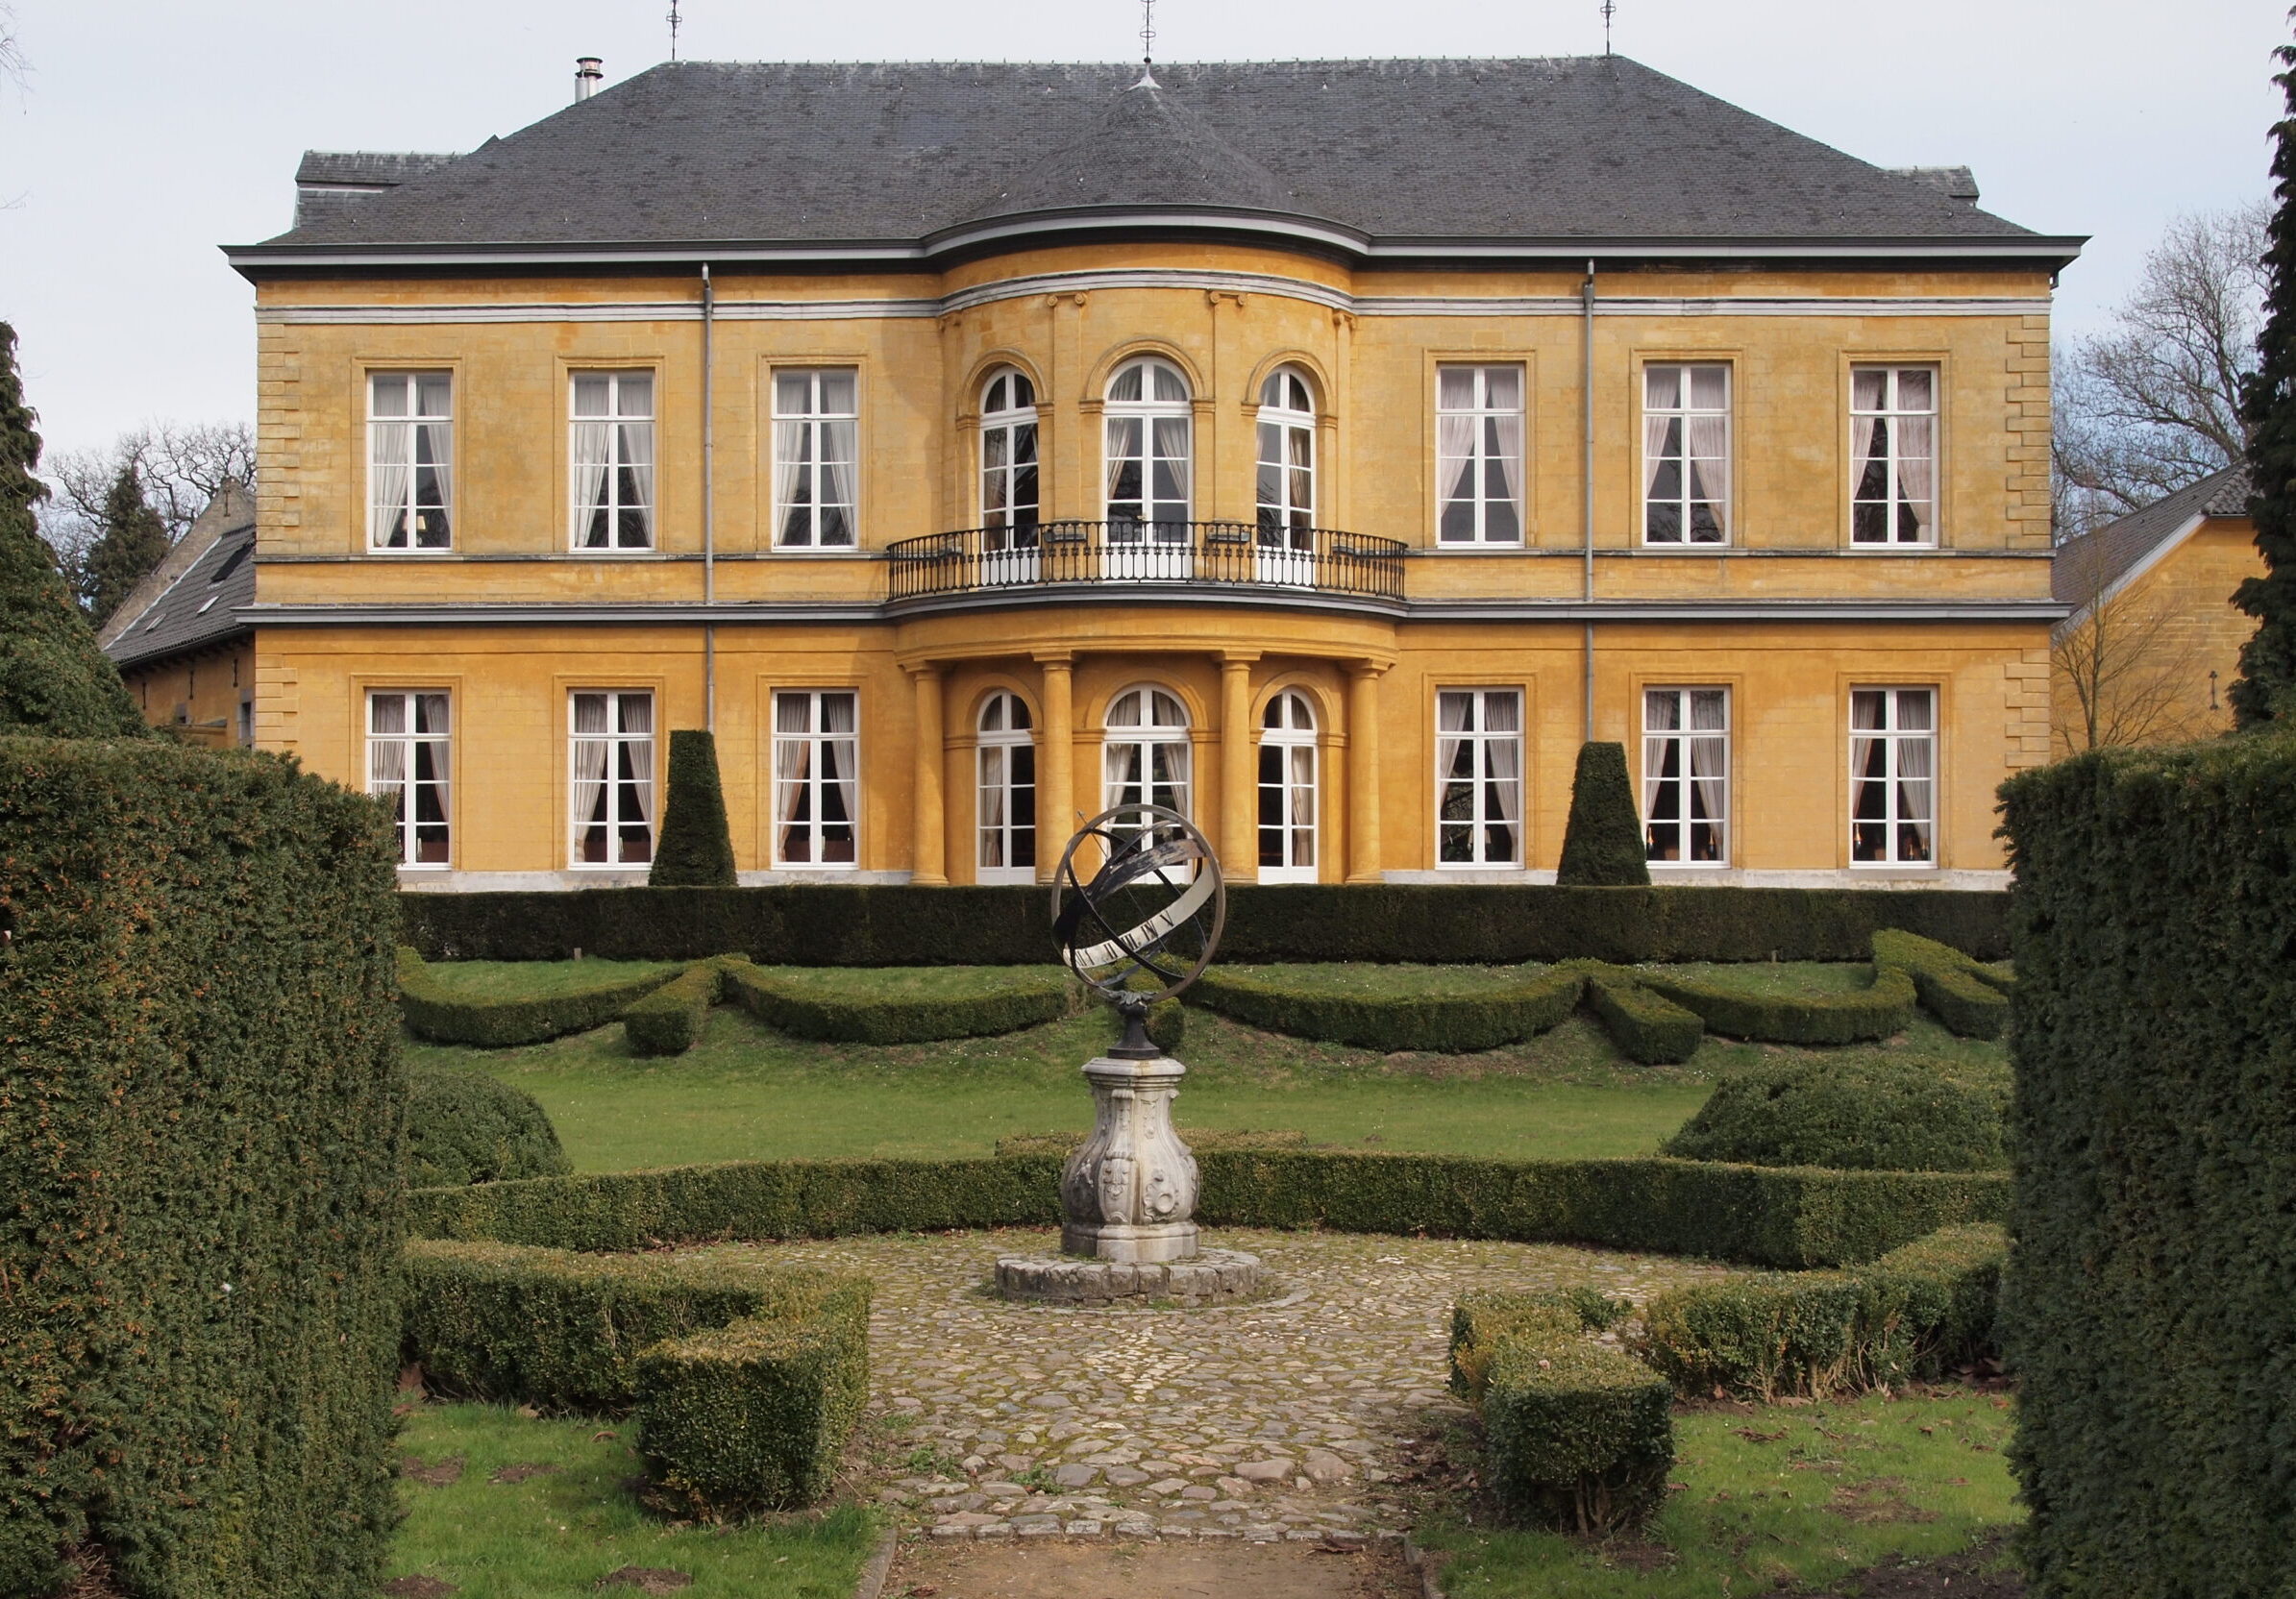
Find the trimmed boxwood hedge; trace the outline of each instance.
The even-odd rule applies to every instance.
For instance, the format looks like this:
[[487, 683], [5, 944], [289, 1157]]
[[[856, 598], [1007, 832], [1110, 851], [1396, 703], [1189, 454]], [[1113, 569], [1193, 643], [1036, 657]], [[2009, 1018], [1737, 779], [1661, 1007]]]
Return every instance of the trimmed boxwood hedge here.
[[416, 948], [401, 947], [397, 970], [402, 1013], [409, 1030], [426, 1041], [490, 1048], [523, 1046], [589, 1030], [611, 1022], [628, 1005], [679, 977], [677, 968], [636, 973], [603, 966], [595, 984], [531, 997], [498, 997], [462, 994], [437, 979]]
[[1507, 1519], [1599, 1536], [1635, 1529], [1649, 1518], [1663, 1503], [1673, 1460], [1672, 1390], [1666, 1379], [1621, 1351], [1593, 1342], [1584, 1333], [1598, 1322], [1567, 1294], [1477, 1292], [1462, 1296], [1452, 1310], [1451, 1384], [1479, 1413], [1491, 1460], [1490, 1485]]
[[484, 1242], [416, 1242], [407, 1249], [406, 1351], [442, 1391], [612, 1414], [634, 1412], [650, 1500], [679, 1514], [707, 1516], [807, 1504], [825, 1495], [866, 1396], [869, 1282], [853, 1275], [674, 1255], [599, 1255]]
[[1649, 990], [1697, 1014], [1709, 1030], [1741, 1039], [1795, 1045], [1836, 1045], [1888, 1038], [1903, 1030], [1911, 1021], [1916, 996], [1912, 976], [1896, 968], [1876, 968], [1872, 986], [1856, 992], [1784, 996], [1759, 993], [1719, 982], [1704, 981], [1652, 970], [1637, 970], [1635, 979]]
[[418, 1066], [410, 1070], [407, 1119], [408, 1183], [417, 1188], [567, 1174], [573, 1168], [540, 1103], [531, 1095], [477, 1069], [463, 1066]]
[[1999, 1039], [2007, 1029], [2009, 1011], [2008, 991], [2015, 986], [2012, 975], [1978, 962], [1950, 947], [1897, 929], [1880, 929], [1874, 934], [1874, 958], [1877, 968], [1904, 970], [1913, 981], [1920, 1003], [1957, 1035]]
[[1613, 968], [1594, 966], [1587, 972], [1586, 1000], [1620, 1051], [1640, 1064], [1678, 1064], [1690, 1061], [1703, 1041], [1705, 1026], [1702, 1017], [1641, 984], [1631, 973]]
[[745, 963], [728, 966], [728, 998], [778, 1030], [803, 1039], [889, 1045], [999, 1035], [1036, 1025], [1068, 1015], [1080, 1000], [1064, 968], [1050, 966], [942, 968], [924, 980], [901, 969], [856, 971], [788, 967], [758, 967]]
[[[1621, 963], [1763, 960], [1866, 960], [1876, 928], [1899, 926], [1989, 961], [2008, 953], [2005, 893], [1671, 886], [1623, 888], [1493, 885], [1242, 885], [1231, 890], [1220, 960], [1507, 965], [1588, 957]], [[805, 884], [749, 888], [627, 888], [474, 894], [409, 893], [401, 897], [405, 938], [431, 959], [564, 960], [577, 949], [611, 959], [692, 959], [737, 951], [760, 965], [875, 966], [1043, 963], [1053, 955], [1044, 895], [1037, 889]]]
[[1188, 995], [1188, 1002], [1247, 1023], [1283, 1033], [1385, 1051], [1417, 1050], [1462, 1053], [1499, 1047], [1550, 1030], [1572, 1012], [1585, 979], [1579, 970], [1560, 968], [1503, 969], [1298, 965], [1257, 967], [1227, 965], [1208, 968]]
[[2012, 779], [2003, 790], [2016, 884], [2012, 1056], [2015, 1248], [2004, 1291], [2007, 1353], [2019, 1381], [2019, 1426], [2011, 1452], [2032, 1517], [2020, 1547], [2035, 1599], [2111, 1593], [2130, 1599], [2288, 1593], [2296, 1492], [2296, 739], [2264, 731], [2210, 745], [2085, 755]]
[[[1837, 1171], [1775, 1168], [1663, 1159], [1529, 1162], [1306, 1149], [1208, 1147], [1200, 1152], [1200, 1223], [1595, 1244], [1654, 1252], [1703, 1255], [1791, 1269], [1863, 1262], [1951, 1223], [1999, 1220], [2007, 1205], [2007, 1181], [2001, 1174]], [[417, 1234], [605, 1251], [709, 1241], [1057, 1225], [1060, 1155], [1049, 1154], [999, 1159], [742, 1162], [418, 1191], [410, 1199]]]
[[718, 1002], [727, 985], [729, 969], [745, 963], [723, 959], [699, 961], [672, 980], [628, 1005], [621, 1013], [626, 1039], [631, 1053], [642, 1056], [667, 1056], [680, 1054], [697, 1042], [706, 1024], [708, 1010]]
[[1952, 1077], [1936, 1065], [1913, 1059], [1792, 1059], [1758, 1067], [1722, 1080], [1697, 1112], [1661, 1146], [1664, 1153], [1690, 1160], [1741, 1162], [1764, 1166], [1913, 1171], [1963, 1171], [2005, 1168], [2002, 1091]]
[[368, 1599], [398, 1511], [385, 1465], [398, 1327], [406, 1092], [392, 969], [393, 857], [382, 808], [271, 755], [200, 750], [159, 740], [113, 743], [10, 738], [0, 746], [0, 1185], [8, 1214], [0, 1256], [0, 1594], [42, 1596], [62, 1579], [59, 1549], [86, 1540], [108, 1556], [120, 1591], [180, 1599]]

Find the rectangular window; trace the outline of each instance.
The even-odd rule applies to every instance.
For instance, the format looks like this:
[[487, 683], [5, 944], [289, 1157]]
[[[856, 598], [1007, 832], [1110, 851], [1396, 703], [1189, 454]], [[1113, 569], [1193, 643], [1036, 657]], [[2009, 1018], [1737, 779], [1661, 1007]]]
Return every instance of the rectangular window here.
[[857, 694], [852, 690], [777, 691], [774, 696], [775, 864], [804, 867], [852, 867], [857, 861]]
[[651, 862], [654, 844], [654, 716], [653, 693], [646, 691], [581, 691], [571, 695], [571, 779], [572, 860], [576, 866], [623, 866]]
[[1859, 545], [1930, 545], [1936, 542], [1935, 487], [1937, 430], [1938, 371], [1932, 367], [1857, 367], [1852, 370], [1852, 438], [1856, 471], [1852, 509], [1852, 540]]
[[576, 373], [572, 379], [570, 458], [572, 468], [573, 545], [580, 550], [647, 550], [653, 547], [654, 502], [654, 382], [652, 373]]
[[1642, 802], [1648, 860], [1653, 863], [1726, 865], [1729, 766], [1729, 689], [1721, 687], [1691, 688], [1647, 688], [1643, 695], [1644, 717]]
[[1861, 688], [1852, 690], [1850, 754], [1852, 860], [1864, 865], [1930, 865], [1935, 859], [1935, 797], [1938, 749], [1935, 690], [1928, 688]]
[[855, 543], [855, 487], [857, 450], [857, 373], [850, 368], [778, 371], [774, 381], [775, 494], [776, 543], [784, 548], [852, 548]]
[[1437, 370], [1437, 427], [1440, 543], [1447, 544], [1519, 544], [1522, 540], [1521, 493], [1524, 433], [1523, 373], [1519, 366], [1444, 366]]
[[452, 378], [444, 372], [369, 374], [369, 545], [376, 551], [450, 550], [453, 490]]
[[1522, 744], [1520, 692], [1509, 689], [1441, 690], [1438, 695], [1437, 770], [1439, 832], [1438, 863], [1444, 866], [1518, 866], [1521, 860]]
[[[400, 865], [409, 867], [443, 867], [450, 864], [450, 701], [447, 693], [387, 691], [368, 694], [367, 743], [368, 792], [393, 811]], [[252, 701], [241, 701], [242, 744], [251, 742]]]
[[1644, 459], [1645, 542], [1652, 544], [1723, 544], [1729, 538], [1730, 367], [1724, 363], [1651, 364], [1644, 369]]

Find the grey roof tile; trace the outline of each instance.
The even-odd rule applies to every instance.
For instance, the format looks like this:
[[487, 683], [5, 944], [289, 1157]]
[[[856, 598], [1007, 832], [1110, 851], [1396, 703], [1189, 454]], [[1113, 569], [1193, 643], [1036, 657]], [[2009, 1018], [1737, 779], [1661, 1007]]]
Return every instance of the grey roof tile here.
[[2086, 534], [2063, 542], [2054, 554], [2051, 571], [2053, 599], [2081, 606], [2125, 576], [2195, 517], [2246, 517], [2250, 484], [2249, 468], [2243, 463], [2222, 469]]
[[148, 606], [105, 646], [106, 652], [123, 669], [231, 641], [253, 630], [234, 613], [255, 602], [254, 524], [251, 518], [225, 529]]

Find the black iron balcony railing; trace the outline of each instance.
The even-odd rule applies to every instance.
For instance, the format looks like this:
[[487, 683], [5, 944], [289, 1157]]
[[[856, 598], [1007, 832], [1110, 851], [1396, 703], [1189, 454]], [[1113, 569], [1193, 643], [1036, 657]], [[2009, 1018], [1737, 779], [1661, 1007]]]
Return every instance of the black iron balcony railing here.
[[891, 600], [1004, 590], [1104, 584], [1247, 585], [1399, 601], [1403, 598], [1403, 563], [1408, 547], [1400, 540], [1321, 529], [1261, 528], [1246, 523], [1103, 521], [1055, 521], [1026, 527], [964, 529], [898, 541], [889, 547]]

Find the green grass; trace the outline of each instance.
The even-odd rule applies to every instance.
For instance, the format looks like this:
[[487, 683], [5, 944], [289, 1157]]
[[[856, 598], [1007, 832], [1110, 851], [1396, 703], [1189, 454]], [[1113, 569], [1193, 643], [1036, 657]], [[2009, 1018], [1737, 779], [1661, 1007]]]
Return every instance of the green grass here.
[[1537, 964], [1498, 966], [1338, 963], [1221, 966], [1222, 974], [1278, 984], [1285, 990], [1315, 997], [1377, 998], [1473, 998], [1515, 992], [1525, 982], [1547, 969]]
[[681, 969], [687, 962], [585, 960], [580, 961], [526, 962], [463, 961], [429, 963], [428, 976], [441, 989], [454, 996], [470, 998], [538, 998], [607, 987], [654, 973]]
[[[397, 1451], [431, 1466], [457, 1456], [465, 1464], [457, 1481], [438, 1487], [402, 1479], [399, 1494], [407, 1515], [396, 1534], [386, 1576], [429, 1576], [486, 1599], [554, 1599], [592, 1591], [601, 1577], [627, 1566], [679, 1570], [692, 1575], [691, 1599], [847, 1599], [877, 1535], [871, 1513], [853, 1506], [728, 1527], [670, 1525], [641, 1510], [624, 1484], [639, 1470], [629, 1425], [587, 1419], [530, 1419], [503, 1407], [457, 1404], [420, 1407], [407, 1417]], [[558, 1469], [515, 1483], [492, 1483], [492, 1474], [514, 1464], [548, 1464]]]
[[[691, 1052], [660, 1061], [630, 1057], [618, 1025], [535, 1046], [487, 1051], [409, 1043], [413, 1060], [478, 1066], [529, 1092], [543, 1103], [578, 1170], [600, 1171], [718, 1160], [989, 1154], [1000, 1136], [1086, 1130], [1091, 1109], [1078, 1068], [1113, 1039], [1108, 1018], [1097, 1011], [1004, 1037], [890, 1046], [817, 1043], [785, 1037], [735, 1009], [720, 1007]], [[1320, 1144], [1527, 1159], [1646, 1154], [1694, 1112], [1718, 1077], [1753, 1064], [1813, 1052], [1710, 1037], [1686, 1067], [1635, 1067], [1618, 1055], [1597, 1023], [1583, 1015], [1519, 1046], [1467, 1056], [1392, 1055], [1263, 1033], [1201, 1011], [1190, 1011], [1181, 1056], [1191, 1067], [1175, 1113], [1185, 1129], [1299, 1128]], [[1960, 1070], [2000, 1070], [2001, 1046], [1957, 1039], [1923, 1018], [1896, 1041], [1816, 1053], [1917, 1055]]]
[[1065, 971], [1056, 966], [928, 967], [876, 969], [792, 967], [759, 968], [788, 991], [826, 1002], [912, 1001], [943, 999], [973, 999], [985, 993], [1003, 993], [1015, 978], [1030, 979], [1032, 992], [1038, 984], [1066, 980]]
[[1423, 1543], [1455, 1552], [1444, 1587], [1456, 1599], [1709, 1599], [1767, 1593], [1785, 1586], [1828, 1584], [1895, 1554], [1932, 1557], [1958, 1552], [2022, 1518], [2004, 1456], [2012, 1423], [2007, 1398], [1965, 1390], [1938, 1390], [1922, 1395], [1812, 1404], [1726, 1407], [1677, 1415], [1676, 1492], [1642, 1538], [1606, 1545], [1547, 1534], [1423, 1526], [1417, 1535]]
[[1744, 963], [1691, 963], [1652, 969], [1669, 976], [1736, 993], [1765, 997], [1787, 997], [1861, 992], [1872, 986], [1875, 972], [1869, 963], [1748, 962]]

